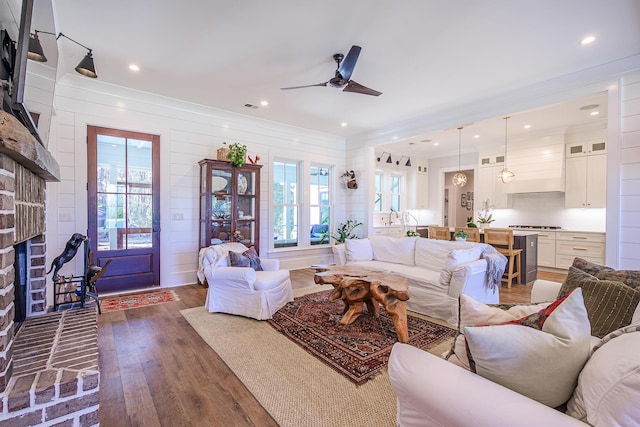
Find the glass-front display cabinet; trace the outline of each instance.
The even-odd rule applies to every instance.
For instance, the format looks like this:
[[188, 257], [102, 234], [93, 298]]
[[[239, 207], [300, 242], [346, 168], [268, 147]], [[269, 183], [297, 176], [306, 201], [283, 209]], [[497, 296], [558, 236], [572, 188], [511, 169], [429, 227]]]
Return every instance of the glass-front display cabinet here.
[[248, 247], [255, 246], [256, 251], [259, 251], [259, 213], [260, 173], [261, 165], [244, 165], [240, 167], [234, 167], [229, 162], [209, 159], [204, 159], [199, 162], [200, 168], [200, 211], [199, 248], [227, 242], [239, 242]]

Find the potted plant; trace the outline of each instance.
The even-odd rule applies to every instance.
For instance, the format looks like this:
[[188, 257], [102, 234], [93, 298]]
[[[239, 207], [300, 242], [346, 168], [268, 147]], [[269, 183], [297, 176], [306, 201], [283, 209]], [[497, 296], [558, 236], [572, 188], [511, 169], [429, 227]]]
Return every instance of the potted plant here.
[[456, 241], [466, 241], [468, 237], [468, 233], [464, 230], [459, 230], [455, 232], [454, 237]]
[[247, 149], [246, 145], [237, 143], [233, 143], [229, 145], [229, 152], [227, 156], [228, 159], [231, 164], [236, 167], [240, 167], [244, 165], [246, 158]]
[[406, 230], [406, 236], [409, 237], [418, 237], [421, 235], [416, 231], [412, 230], [408, 230], [407, 232]]
[[353, 234], [354, 229], [363, 224], [357, 220], [349, 219], [345, 223], [341, 223], [336, 230], [336, 234], [332, 234], [331, 237], [336, 240], [338, 244], [345, 243], [346, 239], [356, 238], [355, 234]]
[[484, 215], [480, 214], [479, 213], [477, 219], [479, 226], [479, 227], [482, 231], [485, 228], [490, 227], [490, 224], [496, 220], [492, 218], [492, 214], [485, 215], [487, 214], [485, 213]]
[[471, 216], [466, 218], [466, 226], [469, 228], [477, 228], [477, 226], [473, 221], [473, 216], [472, 218]]

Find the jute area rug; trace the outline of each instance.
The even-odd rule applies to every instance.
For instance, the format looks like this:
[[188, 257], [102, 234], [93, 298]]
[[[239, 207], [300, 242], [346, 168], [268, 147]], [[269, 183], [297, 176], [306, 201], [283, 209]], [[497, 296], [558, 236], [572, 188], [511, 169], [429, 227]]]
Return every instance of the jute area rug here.
[[[265, 322], [221, 313], [209, 313], [203, 306], [180, 311], [184, 317], [203, 339], [225, 362], [263, 406], [281, 426], [299, 426], [338, 427], [355, 425], [388, 427], [396, 425], [396, 397], [392, 390], [386, 369], [363, 385], [357, 386], [277, 331]], [[331, 289], [330, 285], [298, 289], [294, 291], [295, 296]], [[450, 346], [450, 340], [428, 350], [438, 356]]]

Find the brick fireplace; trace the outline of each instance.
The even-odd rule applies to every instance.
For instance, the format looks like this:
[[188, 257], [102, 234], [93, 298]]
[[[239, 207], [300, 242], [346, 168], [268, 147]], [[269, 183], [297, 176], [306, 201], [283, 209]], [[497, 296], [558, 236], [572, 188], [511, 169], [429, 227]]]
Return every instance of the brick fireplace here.
[[95, 307], [63, 312], [47, 313], [45, 207], [47, 182], [60, 180], [59, 166], [51, 154], [11, 115], [0, 110], [0, 426], [59, 425], [98, 425], [98, 388], [99, 380], [97, 346], [97, 327]]

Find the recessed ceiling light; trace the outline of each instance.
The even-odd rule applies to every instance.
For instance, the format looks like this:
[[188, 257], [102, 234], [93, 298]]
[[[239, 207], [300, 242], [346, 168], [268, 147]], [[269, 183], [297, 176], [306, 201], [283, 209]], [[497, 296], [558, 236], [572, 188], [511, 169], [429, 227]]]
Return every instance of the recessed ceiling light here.
[[600, 114], [599, 113], [598, 111], [594, 111], [590, 113], [591, 116], [595, 116]]
[[394, 136], [393, 135], [392, 140], [397, 140], [398, 138], [398, 136]]
[[437, 146], [440, 144], [438, 142], [434, 142], [433, 145], [433, 146]]
[[346, 127], [347, 125], [347, 123], [346, 122], [342, 122], [341, 125], [341, 127]]
[[586, 45], [590, 44], [595, 41], [595, 37], [593, 36], [588, 36], [584, 38], [580, 41], [581, 46], [582, 45]]
[[528, 125], [524, 125], [525, 130], [526, 129], [530, 129], [531, 127], [531, 125], [527, 124]]
[[474, 136], [475, 139], [479, 139], [480, 137], [481, 136], [477, 134], [475, 135]]
[[133, 71], [138, 71], [140, 70], [139, 66], [135, 65], [136, 64], [131, 64], [130, 66], [129, 64], [129, 69]]
[[420, 140], [420, 142], [425, 143], [431, 142], [433, 140], [429, 139], [422, 139], [424, 140]]
[[412, 141], [411, 141], [407, 143], [409, 144], [407, 145], [413, 145], [416, 143]]
[[263, 106], [267, 106], [269, 105], [268, 101], [264, 100], [262, 100], [260, 104]]
[[588, 104], [590, 105], [586, 105], [579, 108], [579, 110], [583, 110], [583, 111], [595, 109], [595, 108], [599, 107], [599, 104]]

